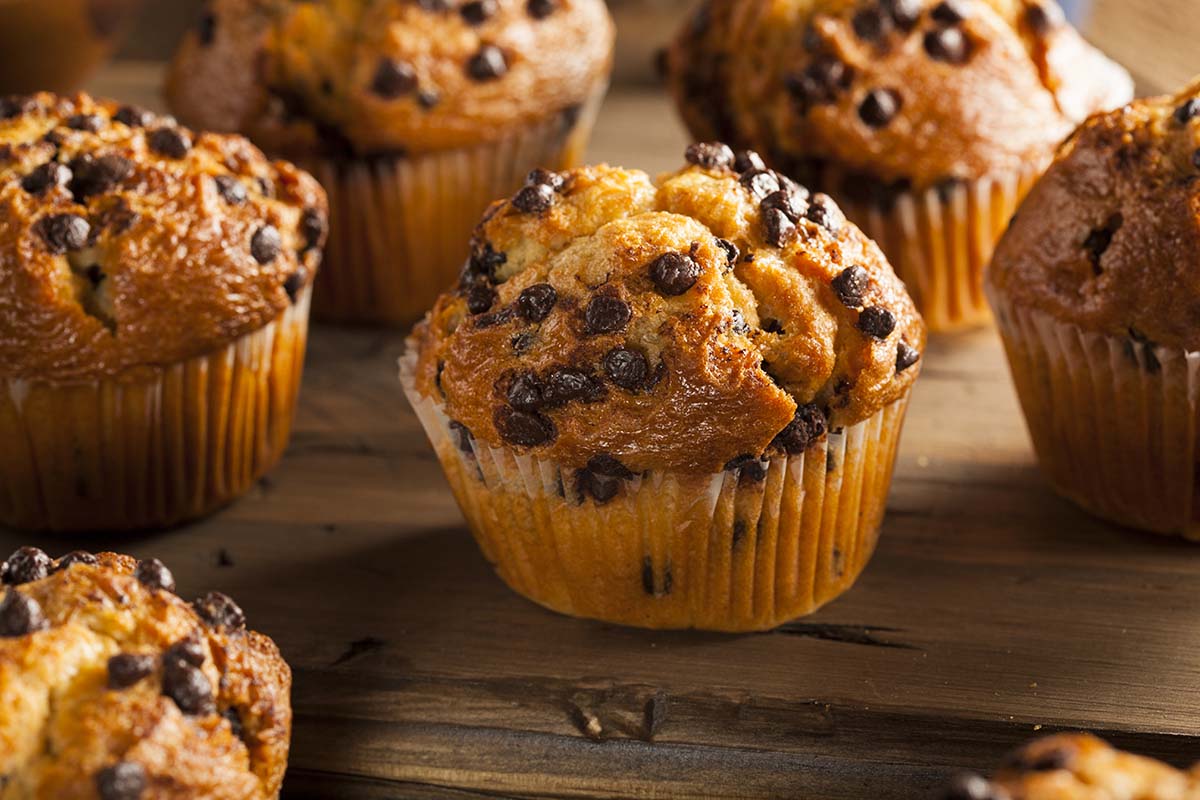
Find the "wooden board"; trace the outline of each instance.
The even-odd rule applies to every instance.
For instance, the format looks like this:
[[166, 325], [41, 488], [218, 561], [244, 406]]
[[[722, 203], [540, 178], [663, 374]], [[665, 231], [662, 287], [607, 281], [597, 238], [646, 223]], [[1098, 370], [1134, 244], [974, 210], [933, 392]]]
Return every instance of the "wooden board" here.
[[[317, 327], [314, 333], [295, 438], [284, 462], [247, 497], [209, 520], [167, 533], [114, 539], [50, 538], [37, 542], [57, 554], [79, 546], [160, 556], [174, 569], [185, 597], [215, 587], [241, 601], [253, 626], [274, 636], [295, 670], [295, 730], [286, 797], [670, 797], [921, 798], [959, 768], [990, 769], [1011, 746], [1040, 732], [1084, 728], [1181, 765], [1200, 755], [1200, 600], [1200, 554], [1193, 546], [1096, 523], [1049, 492], [1038, 475], [995, 335], [989, 331], [933, 342], [914, 397], [879, 551], [855, 590], [814, 616], [771, 633], [739, 636], [644, 632], [557, 616], [507, 591], [471, 542], [427, 442], [394, 380], [403, 333]], [[677, 166], [684, 140], [664, 102], [651, 94], [612, 97], [594, 148], [594, 156], [656, 170]], [[133, 99], [146, 98], [146, 75], [117, 70], [100, 88]], [[14, 532], [0, 532], [0, 553], [31, 539]], [[584, 733], [593, 718], [600, 735]]]

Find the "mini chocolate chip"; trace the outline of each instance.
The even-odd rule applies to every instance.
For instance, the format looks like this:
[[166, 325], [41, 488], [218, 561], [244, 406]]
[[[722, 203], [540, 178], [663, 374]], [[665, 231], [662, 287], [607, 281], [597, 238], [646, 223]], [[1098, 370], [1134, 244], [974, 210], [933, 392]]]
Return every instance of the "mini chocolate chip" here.
[[726, 253], [727, 266], [731, 269], [735, 266], [740, 253], [738, 247], [733, 243], [725, 239], [718, 238], [717, 245]]
[[1182, 124], [1186, 124], [1192, 120], [1200, 117], [1200, 98], [1190, 98], [1175, 110], [1175, 120]]
[[213, 591], [192, 602], [193, 608], [203, 621], [212, 627], [235, 631], [244, 629], [246, 625], [246, 619], [243, 611], [232, 598], [220, 592]]
[[787, 81], [787, 86], [793, 97], [808, 107], [836, 102], [839, 93], [849, 87], [854, 74], [852, 69], [831, 55], [820, 55], [800, 73], [792, 76]]
[[750, 150], [744, 150], [738, 152], [735, 157], [734, 164], [734, 169], [739, 173], [754, 172], [766, 170], [766, 165], [763, 159], [756, 151]]
[[77, 202], [84, 203], [87, 198], [109, 192], [134, 172], [134, 165], [130, 160], [115, 154], [109, 154], [96, 158], [86, 153], [71, 160], [70, 167], [72, 174], [69, 186]]
[[0, 604], [0, 638], [16, 638], [44, 630], [50, 626], [37, 600], [26, 596], [15, 588], [9, 588]]
[[231, 205], [238, 205], [246, 201], [248, 197], [248, 192], [244, 184], [235, 177], [227, 175], [219, 175], [214, 177], [214, 182], [218, 192], [225, 202]]
[[861, 39], [868, 42], [876, 42], [887, 36], [893, 26], [893, 20], [883, 7], [868, 7], [857, 12], [852, 19], [852, 26], [857, 36]]
[[498, 12], [497, 0], [471, 0], [459, 7], [460, 14], [466, 23], [473, 26], [481, 25]]
[[591, 496], [599, 506], [613, 500], [620, 492], [620, 481], [611, 476], [597, 474], [589, 470], [576, 470], [576, 489], [580, 496]]
[[221, 715], [230, 723], [231, 731], [235, 737], [240, 739], [244, 738], [244, 725], [239, 712], [236, 708], [230, 707], [225, 710]]
[[147, 788], [148, 780], [144, 769], [139, 763], [124, 761], [99, 771], [96, 775], [96, 787], [101, 800], [139, 800]]
[[781, 448], [791, 455], [796, 455], [804, 452], [827, 433], [827, 422], [824, 414], [818, 406], [810, 403], [798, 407], [793, 419], [773, 440], [773, 445]]
[[969, 773], [957, 776], [950, 782], [945, 791], [941, 796], [941, 800], [1000, 800], [1007, 798], [1007, 794], [1001, 794], [993, 787], [989, 781], [978, 775]]
[[764, 332], [782, 335], [785, 331], [779, 320], [771, 318], [762, 319], [761, 326]]
[[512, 206], [521, 212], [541, 214], [549, 209], [553, 204], [555, 197], [554, 189], [550, 185], [538, 183], [524, 186], [515, 194], [512, 200]]
[[33, 110], [36, 105], [36, 101], [31, 96], [9, 95], [10, 96], [0, 97], [0, 119], [7, 120], [28, 112]]
[[476, 284], [470, 288], [467, 294], [467, 307], [469, 312], [474, 315], [482, 314], [490, 310], [496, 301], [498, 296], [495, 290], [486, 284]]
[[160, 154], [170, 158], [179, 159], [184, 158], [192, 147], [192, 142], [187, 133], [177, 128], [169, 127], [157, 128], [150, 134], [147, 141], [151, 149]]
[[558, 6], [558, 0], [527, 0], [526, 9], [528, 14], [535, 19], [541, 20], [547, 18], [557, 10]]
[[903, 372], [914, 365], [920, 358], [920, 351], [901, 340], [898, 344], [896, 364], [895, 369], [897, 373]]
[[422, 88], [417, 92], [417, 103], [424, 109], [429, 110], [437, 106], [441, 99], [440, 93], [434, 89]]
[[415, 91], [419, 83], [415, 70], [411, 64], [405, 61], [388, 58], [382, 58], [378, 65], [371, 82], [371, 91], [378, 96], [386, 100], [392, 100]]
[[837, 234], [845, 224], [845, 217], [833, 199], [826, 194], [818, 193], [812, 197], [806, 216], [811, 221], [833, 234]]
[[107, 663], [108, 679], [108, 688], [115, 690], [122, 690], [134, 685], [154, 671], [155, 667], [155, 657], [145, 654], [121, 653], [110, 658]]
[[1092, 230], [1086, 238], [1082, 245], [1088, 256], [1094, 271], [1098, 276], [1101, 272], [1101, 259], [1110, 247], [1114, 237], [1123, 225], [1123, 215], [1118, 212], [1111, 215], [1101, 227]]
[[964, 21], [969, 16], [969, 12], [966, 7], [956, 0], [944, 0], [932, 9], [931, 15], [934, 20], [945, 25], [956, 25]]
[[606, 452], [592, 457], [587, 464], [587, 469], [592, 473], [625, 480], [629, 480], [635, 477], [634, 473], [618, 459]]
[[1065, 16], [1060, 8], [1054, 0], [1048, 0], [1048, 2], [1040, 2], [1029, 6], [1026, 10], [1026, 20], [1033, 33], [1038, 36], [1044, 36], [1063, 25], [1066, 21]]
[[162, 694], [174, 701], [184, 715], [197, 716], [206, 716], [216, 712], [216, 707], [212, 687], [206, 675], [199, 668], [181, 661], [175, 660], [164, 663]]
[[540, 283], [528, 287], [519, 294], [516, 305], [517, 313], [525, 320], [532, 323], [541, 322], [549, 315], [557, 301], [558, 295], [553, 286], [547, 283]]
[[732, 168], [735, 159], [733, 151], [726, 144], [719, 142], [704, 142], [690, 144], [685, 151], [685, 158], [688, 163], [708, 169], [718, 170]]
[[42, 218], [35, 227], [50, 252], [57, 255], [79, 250], [87, 245], [91, 229], [87, 220], [75, 214], [58, 214]]
[[198, 637], [193, 635], [180, 640], [174, 643], [164, 652], [163, 657], [164, 664], [178, 662], [198, 667], [202, 666], [206, 660], [206, 654], [203, 644]]
[[678, 296], [683, 294], [695, 285], [702, 272], [702, 268], [698, 262], [689, 255], [676, 252], [668, 252], [659, 256], [649, 264], [648, 273], [658, 292], [665, 296]]
[[859, 108], [859, 114], [864, 123], [873, 128], [880, 128], [889, 124], [899, 112], [901, 107], [901, 99], [898, 93], [891, 89], [874, 89], [868, 93]]
[[762, 215], [765, 241], [775, 247], [784, 247], [792, 242], [796, 235], [796, 225], [785, 212], [778, 208], [766, 208]]
[[740, 182], [748, 191], [753, 198], [760, 202], [768, 196], [781, 189], [778, 177], [774, 172], [767, 170], [754, 170], [741, 175]]
[[77, 114], [65, 119], [64, 124], [70, 129], [96, 133], [100, 131], [104, 125], [104, 120], [101, 116], [93, 114]]
[[613, 333], [624, 329], [631, 319], [632, 313], [629, 305], [619, 298], [609, 295], [601, 295], [591, 298], [585, 309], [585, 332], [591, 335]]
[[282, 238], [277, 228], [269, 224], [261, 227], [253, 234], [250, 245], [250, 251], [253, 258], [260, 264], [265, 265], [274, 262], [279, 255], [282, 248]]
[[887, 338], [894, 331], [896, 323], [895, 316], [887, 309], [877, 306], [865, 308], [859, 315], [857, 326], [860, 331], [876, 339], [882, 340]]
[[539, 167], [532, 170], [527, 174], [525, 181], [525, 185], [545, 185], [557, 192], [562, 191], [565, 185], [565, 179], [560, 173]]
[[37, 167], [21, 179], [20, 185], [23, 190], [32, 195], [40, 195], [52, 187], [66, 186], [72, 177], [71, 171], [64, 165], [51, 161]]
[[328, 231], [328, 222], [325, 214], [316, 208], [309, 207], [304, 210], [301, 217], [299, 229], [304, 238], [306, 250], [319, 247], [323, 243]]
[[853, 266], [845, 269], [834, 278], [831, 283], [833, 289], [839, 300], [849, 308], [857, 308], [862, 306], [865, 293], [869, 287], [870, 277], [866, 270], [858, 266]]
[[760, 208], [764, 213], [772, 208], [780, 211], [793, 223], [797, 222], [807, 210], [807, 204], [805, 200], [795, 194], [787, 188], [782, 188], [764, 198], [760, 204]]
[[589, 403], [604, 397], [604, 388], [594, 376], [582, 370], [569, 367], [560, 367], [553, 370], [545, 377], [544, 401], [545, 407], [556, 407], [577, 400]]
[[919, 20], [922, 12], [922, 0], [881, 0], [881, 5], [889, 14], [896, 26], [904, 30], [911, 30]]
[[161, 590], [174, 593], [176, 587], [175, 580], [170, 570], [157, 558], [138, 561], [134, 575], [143, 585], [152, 590]]
[[451, 420], [449, 424], [450, 430], [455, 434], [457, 441], [457, 445], [460, 451], [467, 455], [473, 455], [474, 452], [472, 443], [474, 439], [473, 435], [467, 427], [458, 421]]
[[208, 46], [214, 43], [217, 23], [216, 15], [210, 12], [206, 12], [201, 16], [197, 22], [197, 35], [200, 42], [203, 46]]
[[113, 116], [113, 120], [132, 128], [141, 128], [146, 127], [153, 123], [155, 115], [148, 111], [132, 105], [124, 105], [118, 109]]
[[952, 64], [962, 64], [968, 60], [970, 53], [969, 42], [959, 28], [943, 28], [926, 33], [924, 40], [924, 47], [932, 59]]
[[542, 408], [545, 403], [543, 382], [533, 373], [525, 373], [516, 376], [510, 383], [506, 396], [508, 403], [517, 410], [533, 412]]
[[289, 299], [292, 304], [296, 303], [300, 293], [306, 284], [307, 278], [307, 272], [302, 269], [298, 269], [285, 277], [282, 286]]
[[631, 392], [635, 392], [645, 387], [650, 374], [650, 368], [649, 363], [645, 355], [638, 351], [623, 347], [617, 347], [608, 352], [603, 361], [604, 370], [609, 379], [618, 386]]
[[553, 422], [537, 413], [516, 410], [506, 405], [497, 409], [493, 418], [494, 425], [502, 438], [511, 444], [530, 447], [550, 443], [556, 436], [556, 430]]
[[484, 44], [468, 61], [466, 67], [469, 77], [476, 81], [486, 81], [500, 78], [508, 72], [507, 60], [502, 50], [494, 45]]
[[60, 558], [54, 568], [54, 572], [65, 570], [76, 564], [81, 564], [91, 566], [95, 566], [99, 564], [98, 558], [90, 552], [79, 550], [71, 552]]

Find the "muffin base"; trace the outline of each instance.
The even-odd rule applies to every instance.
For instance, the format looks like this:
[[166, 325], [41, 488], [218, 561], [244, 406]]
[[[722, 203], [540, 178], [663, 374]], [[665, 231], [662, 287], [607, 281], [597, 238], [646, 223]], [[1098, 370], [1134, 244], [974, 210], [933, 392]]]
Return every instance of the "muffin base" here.
[[836, 197], [848, 217], [878, 243], [905, 284], [931, 332], [950, 332], [988, 324], [991, 316], [982, 281], [995, 246], [1022, 201], [1044, 170], [1041, 164], [1035, 169], [1012, 175], [986, 177], [973, 182], [955, 184], [948, 187], [898, 193], [889, 209], [840, 196]]
[[1017, 391], [1040, 466], [1057, 492], [1099, 517], [1131, 527], [1200, 540], [1200, 495], [1197, 437], [1200, 433], [1200, 354], [1087, 331], [1035, 309], [1018, 306], [993, 294], [993, 302]]
[[328, 192], [331, 228], [319, 277], [314, 314], [320, 320], [403, 325], [412, 323], [427, 311], [438, 295], [456, 280], [468, 255], [471, 233], [489, 204], [512, 193], [535, 166], [562, 170], [580, 163], [606, 88], [605, 84], [575, 114], [557, 113], [537, 124], [490, 143], [438, 153], [365, 160], [302, 160], [298, 163], [314, 175]]
[[303, 367], [311, 292], [306, 288], [289, 308], [265, 327], [243, 336], [221, 350], [168, 367], [144, 368], [92, 381], [65, 383], [40, 380], [9, 379], [0, 392], [0, 524], [26, 529], [64, 531], [104, 531], [164, 527], [211, 512], [247, 491], [281, 457], [288, 441]]
[[472, 439], [465, 453], [439, 402], [419, 394], [412, 381], [416, 355], [411, 352], [401, 362], [401, 384], [435, 449], [459, 505], [483, 553], [507, 585], [522, 596], [560, 613], [646, 628], [690, 628], [734, 632], [769, 629], [813, 611], [849, 589], [873, 555], [884, 511], [908, 396], [798, 455], [772, 458], [761, 482], [735, 470], [705, 476], [679, 472], [651, 472], [623, 482], [616, 497], [602, 505], [578, 492], [576, 470]]

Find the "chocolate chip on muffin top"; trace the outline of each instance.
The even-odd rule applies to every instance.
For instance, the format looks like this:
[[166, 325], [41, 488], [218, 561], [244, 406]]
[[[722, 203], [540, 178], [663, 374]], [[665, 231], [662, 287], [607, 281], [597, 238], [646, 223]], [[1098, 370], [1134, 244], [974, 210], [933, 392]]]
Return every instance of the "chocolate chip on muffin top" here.
[[310, 176], [283, 162], [271, 163], [242, 137], [192, 133], [171, 120], [81, 95], [70, 97], [42, 94], [6, 102], [23, 110], [0, 121], [0, 144], [9, 155], [0, 162], [0, 376], [73, 380], [180, 361], [209, 353], [275, 319], [310, 281], [318, 267], [327, 211], [324, 192]]
[[[510, 447], [581, 470], [583, 491], [605, 493], [609, 480], [659, 468], [713, 473], [740, 457], [803, 452], [830, 431], [860, 422], [903, 395], [914, 380], [926, 332], [920, 318], [878, 247], [843, 217], [833, 201], [762, 167], [756, 153], [737, 153], [715, 143], [688, 148], [689, 167], [653, 182], [643, 173], [600, 165], [539, 180], [555, 187], [551, 204], [535, 210], [513, 199], [494, 204], [476, 231], [471, 258], [455, 291], [443, 295], [417, 332], [419, 391], [440, 401], [457, 426], [493, 446]], [[482, 314], [472, 302], [482, 292], [490, 298]]]

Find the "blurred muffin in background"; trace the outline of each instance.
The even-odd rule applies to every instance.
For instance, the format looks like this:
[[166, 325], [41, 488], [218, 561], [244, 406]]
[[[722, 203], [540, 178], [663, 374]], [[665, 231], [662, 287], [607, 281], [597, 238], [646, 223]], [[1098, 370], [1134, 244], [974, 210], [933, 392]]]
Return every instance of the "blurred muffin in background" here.
[[761, 151], [770, 165], [837, 198], [849, 215], [885, 250], [933, 331], [976, 325], [989, 318], [981, 278], [994, 244], [1020, 200], [1052, 156], [1056, 145], [1089, 113], [1118, 106], [1133, 95], [1128, 74], [1084, 42], [1052, 0], [709, 0], [680, 32], [663, 65], [685, 121], [697, 138], [719, 138]]
[[110, 56], [129, 27], [143, 0], [0, 0], [0, 94], [26, 94], [38, 91], [66, 92], [79, 88], [96, 67]]
[[1062, 147], [1055, 161], [1025, 201], [997, 249], [986, 281], [1033, 443], [1044, 472], [1059, 492], [1100, 516], [1126, 525], [1200, 540], [1200, 296], [1200, 82], [1173, 96], [1140, 100], [1111, 113], [1090, 118]]
[[332, 214], [330, 241], [315, 312], [330, 319], [395, 323], [415, 321], [454, 278], [466, 258], [470, 230], [491, 199], [513, 192], [533, 167], [567, 167], [579, 159], [608, 82], [614, 31], [603, 0], [319, 0], [303, 3], [280, 3], [269, 0], [212, 0], [199, 28], [186, 37], [171, 67], [166, 90], [169, 103], [182, 120], [206, 129], [244, 132], [265, 149], [307, 166], [329, 191]]

